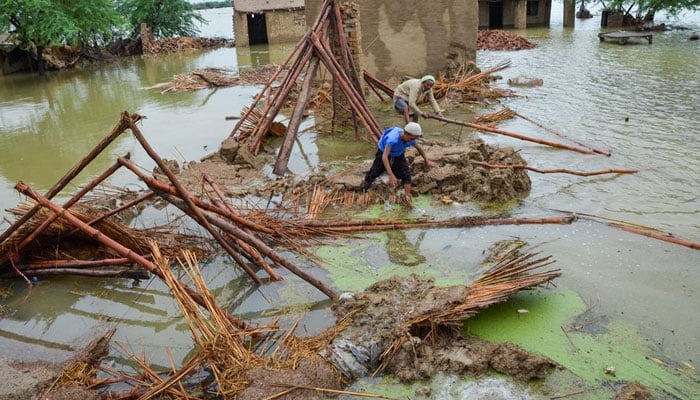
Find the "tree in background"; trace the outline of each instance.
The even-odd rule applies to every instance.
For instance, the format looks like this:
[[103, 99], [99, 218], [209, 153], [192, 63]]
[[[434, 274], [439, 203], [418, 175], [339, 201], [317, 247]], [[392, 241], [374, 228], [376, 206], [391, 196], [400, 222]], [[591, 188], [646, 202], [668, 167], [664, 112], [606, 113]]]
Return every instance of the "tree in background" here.
[[159, 38], [174, 36], [194, 36], [198, 31], [194, 22], [205, 22], [204, 18], [192, 9], [191, 4], [184, 0], [0, 0], [0, 33], [11, 32], [15, 43], [28, 54], [41, 73], [44, 69], [43, 53], [44, 49], [69, 45], [80, 49], [82, 55], [88, 55], [88, 49], [107, 45], [116, 34], [136, 38], [140, 37], [140, 23], [146, 23], [152, 30], [154, 37]]
[[652, 22], [656, 13], [662, 11], [672, 15], [677, 15], [683, 11], [695, 11], [700, 10], [700, 0], [612, 0], [606, 1], [600, 0], [605, 10], [621, 12], [625, 15], [633, 15], [636, 19], [641, 21]]
[[198, 33], [198, 29], [196, 28], [195, 21], [204, 22], [204, 18], [193, 10], [192, 5], [188, 2], [184, 0], [117, 0], [117, 9], [128, 18], [130, 33], [130, 37], [138, 37], [140, 32], [140, 27], [141, 23], [145, 23], [151, 28], [155, 38], [160, 38], [176, 36], [193, 36]]
[[0, 32], [11, 31], [19, 47], [27, 51], [29, 55], [34, 57], [40, 73], [43, 73], [43, 50], [47, 48], [66, 45], [78, 46], [82, 48], [90, 44], [101, 45], [111, 40], [114, 27], [122, 25], [123, 21], [114, 8], [110, 0], [81, 0], [80, 2], [68, 0], [0, 0]]

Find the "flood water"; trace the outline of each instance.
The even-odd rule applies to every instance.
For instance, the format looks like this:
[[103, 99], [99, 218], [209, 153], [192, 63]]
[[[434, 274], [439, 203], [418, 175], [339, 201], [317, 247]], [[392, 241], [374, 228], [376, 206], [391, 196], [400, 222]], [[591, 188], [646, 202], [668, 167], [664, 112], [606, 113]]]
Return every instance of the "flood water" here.
[[[700, 243], [700, 125], [697, 121], [697, 108], [700, 104], [700, 42], [686, 39], [693, 30], [700, 31], [699, 15], [688, 15], [682, 24], [693, 29], [655, 32], [652, 45], [632, 40], [623, 46], [598, 40], [600, 17], [577, 21], [574, 29], [561, 27], [561, 3], [554, 2], [552, 27], [515, 31], [538, 45], [535, 49], [509, 52], [479, 52], [477, 62], [484, 69], [510, 59], [511, 63], [494, 85], [506, 87], [508, 78], [528, 77], [544, 79], [542, 87], [514, 88], [519, 95], [488, 108], [469, 105], [445, 113], [456, 118], [496, 110], [502, 105], [576, 140], [611, 151], [611, 157], [578, 154], [501, 136], [475, 134], [490, 143], [518, 148], [529, 165], [542, 170], [561, 169], [592, 171], [611, 169], [639, 169], [638, 174], [587, 176], [529, 173], [532, 183], [531, 195], [509, 212], [514, 217], [540, 217], [558, 215], [555, 210], [566, 210], [657, 227], [681, 239]], [[283, 62], [294, 43], [285, 46], [221, 49], [195, 54], [181, 54], [150, 59], [134, 58], [87, 70], [53, 72], [44, 77], [21, 73], [0, 78], [0, 217], [9, 218], [4, 210], [24, 200], [12, 189], [19, 180], [44, 193], [115, 126], [123, 109], [145, 115], [141, 130], [161, 157], [189, 162], [215, 151], [234, 125], [224, 118], [238, 115], [260, 88], [241, 87], [166, 94], [148, 87], [170, 80], [176, 74], [206, 67], [237, 69]], [[506, 226], [406, 232], [405, 239], [414, 244], [425, 265], [398, 268], [428, 275], [465, 275], [474, 272], [491, 242], [519, 237], [553, 258], [563, 273], [554, 290], [572, 290], [598, 315], [629, 323], [650, 343], [650, 352], [675, 362], [700, 363], [699, 319], [700, 251], [625, 232], [604, 223], [583, 219], [571, 225]], [[157, 280], [142, 282], [80, 278], [45, 278], [30, 290], [20, 281], [13, 287], [14, 293], [3, 305], [7, 313], [0, 323], [0, 355], [8, 358], [61, 360], [69, 355], [72, 346], [116, 323], [115, 340], [134, 353], [146, 351], [149, 362], [168, 368], [168, 350], [178, 364], [192, 351], [190, 333], [167, 289]], [[221, 305], [238, 316], [261, 323], [280, 315], [286, 322], [302, 317], [301, 334], [312, 334], [328, 326], [329, 304], [319, 292], [290, 276], [285, 281], [256, 288], [225, 259], [216, 259], [203, 270]], [[302, 176], [323, 161], [337, 159], [370, 160], [373, 148], [346, 138], [322, 138], [311, 130], [301, 137], [303, 155], [297, 149], [289, 167]], [[117, 157], [131, 151], [132, 159], [149, 171], [154, 166], [134, 139], [124, 134], [74, 182], [73, 190], [104, 171]], [[355, 271], [371, 275], [381, 266], [392, 265], [388, 235], [370, 235], [372, 244]], [[552, 141], [565, 141], [522, 118], [501, 122], [499, 128]], [[480, 214], [474, 203], [431, 208], [418, 205], [408, 216]], [[424, 129], [439, 140], [456, 141], [474, 133], [430, 120]], [[110, 182], [123, 187], [144, 187], [128, 173], [118, 173]], [[315, 266], [312, 271], [341, 290], [360, 290], [347, 280], [336, 282]], [[114, 344], [108, 362], [124, 367], [134, 365]], [[387, 124], [400, 122], [388, 105], [377, 105], [379, 118]], [[149, 226], [149, 213], [136, 220], [135, 226]], [[230, 15], [210, 16], [222, 25]], [[227, 31], [218, 25], [210, 36]], [[3, 220], [0, 232], [9, 225]]]

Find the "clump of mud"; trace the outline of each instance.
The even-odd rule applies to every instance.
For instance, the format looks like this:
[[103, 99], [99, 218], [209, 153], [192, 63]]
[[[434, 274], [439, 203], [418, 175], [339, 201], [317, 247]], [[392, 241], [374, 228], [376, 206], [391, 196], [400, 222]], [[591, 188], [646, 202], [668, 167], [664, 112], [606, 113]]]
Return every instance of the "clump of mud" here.
[[512, 147], [498, 148], [487, 145], [480, 140], [476, 140], [456, 145], [428, 145], [424, 146], [429, 158], [438, 162], [438, 167], [426, 171], [424, 160], [414, 152], [407, 156], [414, 172], [413, 177], [415, 189], [419, 194], [430, 194], [448, 197], [455, 201], [507, 201], [524, 197], [528, 194], [531, 188], [531, 182], [525, 170], [513, 168], [487, 168], [483, 163], [493, 165], [526, 165], [525, 161]]
[[513, 344], [494, 344], [474, 338], [465, 338], [455, 330], [446, 328], [434, 329], [429, 332], [405, 332], [407, 324], [416, 317], [440, 310], [448, 309], [463, 302], [467, 295], [468, 288], [463, 286], [436, 287], [431, 279], [423, 279], [413, 275], [405, 278], [397, 277], [376, 283], [364, 291], [334, 305], [333, 310], [338, 320], [349, 316], [350, 323], [336, 338], [323, 355], [348, 377], [357, 378], [371, 374], [379, 367], [380, 351], [391, 347], [393, 340], [402, 335], [409, 336], [391, 357], [385, 357], [386, 365], [384, 371], [394, 375], [403, 382], [427, 379], [439, 373], [478, 376], [492, 370], [526, 381], [544, 378], [549, 370], [557, 365], [554, 361], [538, 355], [529, 353]]
[[626, 384], [622, 387], [620, 391], [617, 395], [614, 400], [652, 400], [653, 398], [648, 388], [647, 388], [638, 382], [634, 381]]

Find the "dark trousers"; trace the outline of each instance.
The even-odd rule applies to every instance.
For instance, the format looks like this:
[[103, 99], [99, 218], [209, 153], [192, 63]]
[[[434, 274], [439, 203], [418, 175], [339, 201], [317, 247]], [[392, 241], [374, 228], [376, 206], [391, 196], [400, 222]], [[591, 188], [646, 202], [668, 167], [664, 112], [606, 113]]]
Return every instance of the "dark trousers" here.
[[[404, 185], [412, 183], [411, 172], [404, 154], [399, 155], [401, 156], [389, 157], [390, 166], [394, 174]], [[372, 166], [365, 176], [364, 180], [363, 189], [367, 190], [378, 177], [386, 171], [382, 160], [383, 152], [379, 149], [375, 156]]]

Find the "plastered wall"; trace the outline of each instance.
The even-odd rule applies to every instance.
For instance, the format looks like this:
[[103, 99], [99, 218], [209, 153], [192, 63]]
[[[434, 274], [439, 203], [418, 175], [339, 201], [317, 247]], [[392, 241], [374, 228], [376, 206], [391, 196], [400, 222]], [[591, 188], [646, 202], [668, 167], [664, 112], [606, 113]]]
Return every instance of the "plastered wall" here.
[[[475, 60], [478, 17], [478, 0], [434, 0], [430, 1], [386, 0], [354, 0], [360, 7], [359, 19], [361, 32], [361, 67], [371, 72], [381, 79], [396, 76], [400, 77], [405, 75], [418, 76], [428, 73], [436, 73], [444, 68], [449, 61], [465, 62]], [[320, 0], [307, 0], [306, 5], [308, 26], [315, 19], [320, 7]]]

